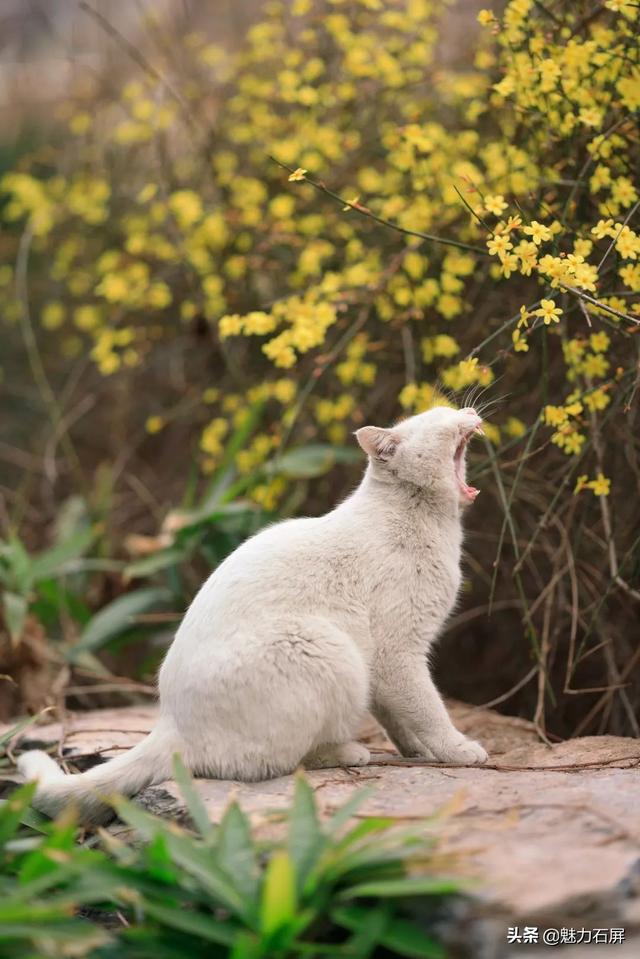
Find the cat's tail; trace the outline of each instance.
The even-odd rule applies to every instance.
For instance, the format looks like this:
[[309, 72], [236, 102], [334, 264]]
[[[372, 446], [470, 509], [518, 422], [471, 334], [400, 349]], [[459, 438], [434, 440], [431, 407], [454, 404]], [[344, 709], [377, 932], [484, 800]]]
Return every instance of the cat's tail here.
[[76, 806], [83, 824], [97, 824], [106, 821], [114, 815], [113, 810], [104, 800], [114, 794], [132, 796], [147, 786], [162, 781], [170, 776], [172, 757], [181, 747], [180, 739], [170, 720], [163, 717], [145, 739], [124, 754], [79, 774], [67, 775], [46, 753], [37, 750], [25, 752], [18, 759], [18, 768], [26, 780], [38, 782], [33, 802], [35, 809], [54, 817], [67, 805]]

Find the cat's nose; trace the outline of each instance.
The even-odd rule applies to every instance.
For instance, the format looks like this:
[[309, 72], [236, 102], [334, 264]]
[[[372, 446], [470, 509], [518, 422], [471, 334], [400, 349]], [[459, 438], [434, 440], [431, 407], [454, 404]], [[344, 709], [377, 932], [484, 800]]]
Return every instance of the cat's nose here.
[[484, 435], [482, 427], [482, 420], [480, 416], [475, 409], [471, 407], [461, 409], [462, 414], [468, 414], [473, 415], [476, 419], [476, 425], [474, 428], [474, 432], [479, 434]]

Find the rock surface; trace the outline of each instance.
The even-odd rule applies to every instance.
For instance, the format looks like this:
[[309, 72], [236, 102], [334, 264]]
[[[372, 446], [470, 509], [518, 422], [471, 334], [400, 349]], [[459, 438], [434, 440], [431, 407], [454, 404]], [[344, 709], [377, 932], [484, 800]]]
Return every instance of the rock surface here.
[[[548, 946], [507, 943], [507, 926], [532, 926], [585, 929], [625, 927], [627, 939], [621, 944], [568, 945], [570, 959], [594, 955], [627, 958], [640, 956], [640, 741], [615, 737], [587, 737], [550, 746], [540, 743], [532, 724], [479, 708], [450, 704], [457, 726], [482, 741], [491, 757], [484, 767], [434, 766], [400, 758], [372, 719], [360, 734], [374, 752], [372, 764], [362, 768], [313, 771], [307, 773], [322, 812], [328, 814], [356, 789], [367, 784], [375, 789], [362, 808], [362, 814], [386, 814], [402, 820], [424, 819], [439, 814], [436, 830], [448, 867], [470, 879], [471, 904], [460, 921], [467, 939], [477, 943], [473, 957], [535, 957], [548, 955]], [[66, 722], [28, 729], [21, 744], [57, 744], [57, 753], [81, 769], [134, 745], [154, 724], [154, 706], [70, 714]], [[259, 827], [267, 812], [286, 806], [292, 791], [292, 776], [257, 784], [198, 779], [198, 788], [213, 821], [218, 821], [232, 794]], [[167, 782], [142, 792], [140, 799], [149, 809], [177, 817], [185, 812], [175, 783]]]

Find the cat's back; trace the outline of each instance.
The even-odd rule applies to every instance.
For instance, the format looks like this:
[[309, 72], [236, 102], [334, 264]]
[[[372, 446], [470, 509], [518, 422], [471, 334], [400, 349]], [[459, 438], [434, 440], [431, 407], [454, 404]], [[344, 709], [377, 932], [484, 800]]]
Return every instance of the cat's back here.
[[309, 585], [315, 583], [330, 564], [334, 537], [329, 516], [314, 518], [301, 518], [286, 520], [265, 528], [242, 544], [218, 566], [205, 582], [194, 599], [181, 625], [179, 633], [189, 632], [195, 628], [232, 618], [246, 619], [254, 611], [268, 605], [288, 603], [295, 609]]

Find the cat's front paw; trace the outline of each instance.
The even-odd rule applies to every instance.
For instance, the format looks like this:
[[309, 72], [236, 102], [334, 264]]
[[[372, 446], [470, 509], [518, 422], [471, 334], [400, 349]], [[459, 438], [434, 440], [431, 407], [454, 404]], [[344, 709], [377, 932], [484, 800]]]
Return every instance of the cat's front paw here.
[[445, 743], [429, 743], [431, 751], [439, 762], [464, 765], [481, 764], [486, 762], [488, 755], [484, 748], [479, 743], [460, 734], [459, 738]]

